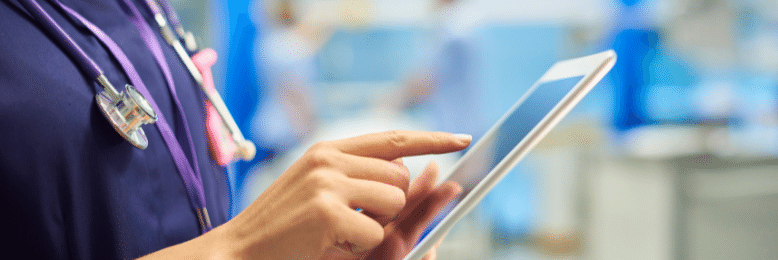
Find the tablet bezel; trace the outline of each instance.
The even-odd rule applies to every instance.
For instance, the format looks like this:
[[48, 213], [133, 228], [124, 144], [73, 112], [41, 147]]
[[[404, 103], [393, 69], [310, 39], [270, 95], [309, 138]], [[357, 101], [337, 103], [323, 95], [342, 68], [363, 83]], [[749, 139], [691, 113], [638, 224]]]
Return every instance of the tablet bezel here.
[[476, 150], [487, 143], [483, 141], [494, 137], [498, 128], [542, 83], [579, 76], [584, 76], [529, 133], [494, 167], [452, 211], [421, 241], [413, 249], [404, 259], [409, 260], [420, 260], [432, 246], [463, 217], [473, 209], [498, 182], [557, 124], [610, 70], [615, 65], [616, 55], [614, 51], [610, 50], [589, 56], [557, 62], [512, 106], [454, 166], [442, 179], [446, 180], [467, 160], [473, 155], [472, 151]]

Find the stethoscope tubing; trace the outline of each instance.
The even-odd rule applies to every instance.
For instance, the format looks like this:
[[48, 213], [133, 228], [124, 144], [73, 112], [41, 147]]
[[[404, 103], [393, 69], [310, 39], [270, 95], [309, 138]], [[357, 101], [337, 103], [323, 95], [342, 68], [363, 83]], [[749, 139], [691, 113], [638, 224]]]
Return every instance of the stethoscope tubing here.
[[36, 1], [30, 0], [18, 0], [35, 20], [41, 21], [39, 24], [57, 41], [63, 43], [61, 46], [75, 61], [81, 69], [85, 73], [92, 79], [96, 81], [106, 89], [113, 98], [118, 99], [120, 94], [106, 78], [103, 73], [103, 71], [75, 42], [53, 19]]
[[103, 71], [74, 41], [53, 19], [36, 1], [26, 0], [19, 0], [19, 1], [35, 19], [41, 21], [40, 25], [46, 29], [55, 40], [64, 43], [60, 46], [77, 62], [79, 66], [91, 79], [96, 80], [99, 76], [103, 75]]

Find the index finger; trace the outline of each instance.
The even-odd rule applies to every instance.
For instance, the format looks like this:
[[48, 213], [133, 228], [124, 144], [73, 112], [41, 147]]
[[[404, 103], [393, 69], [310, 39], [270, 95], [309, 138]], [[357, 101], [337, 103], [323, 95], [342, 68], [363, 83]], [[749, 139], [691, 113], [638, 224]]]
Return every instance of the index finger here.
[[333, 147], [345, 153], [361, 156], [392, 160], [403, 157], [430, 154], [439, 154], [453, 152], [461, 150], [469, 146], [473, 136], [462, 134], [454, 134], [442, 132], [402, 131], [398, 130], [385, 132], [369, 134], [330, 142]]

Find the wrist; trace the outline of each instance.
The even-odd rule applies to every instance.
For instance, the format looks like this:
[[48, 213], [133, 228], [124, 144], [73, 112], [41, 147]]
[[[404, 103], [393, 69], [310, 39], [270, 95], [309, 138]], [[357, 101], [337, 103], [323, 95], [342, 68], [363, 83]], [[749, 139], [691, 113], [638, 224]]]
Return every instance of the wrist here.
[[225, 259], [245, 259], [248, 251], [245, 245], [234, 230], [228, 222], [216, 228], [201, 236], [202, 240], [200, 245], [205, 249], [203, 253], [207, 256], [206, 259], [220, 260]]

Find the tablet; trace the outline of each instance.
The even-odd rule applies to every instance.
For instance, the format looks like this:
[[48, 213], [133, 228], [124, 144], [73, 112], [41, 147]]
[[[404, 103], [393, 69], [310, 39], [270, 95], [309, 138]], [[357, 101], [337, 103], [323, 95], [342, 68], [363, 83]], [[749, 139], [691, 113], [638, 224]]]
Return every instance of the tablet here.
[[409, 260], [420, 260], [428, 250], [464, 216], [473, 209], [496, 184], [570, 111], [610, 70], [615, 63], [616, 55], [613, 50], [584, 57], [562, 61], [555, 64], [535, 83], [481, 139], [476, 142], [454, 166], [446, 179], [459, 183], [464, 191], [440, 212], [427, 229], [429, 233], [420, 240], [414, 248], [404, 259]]

